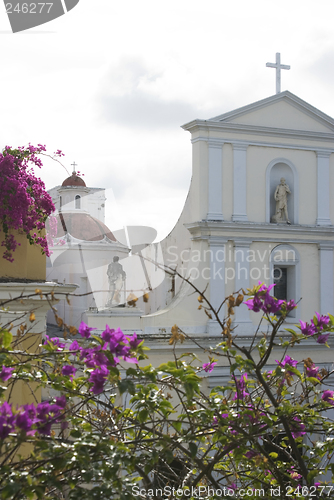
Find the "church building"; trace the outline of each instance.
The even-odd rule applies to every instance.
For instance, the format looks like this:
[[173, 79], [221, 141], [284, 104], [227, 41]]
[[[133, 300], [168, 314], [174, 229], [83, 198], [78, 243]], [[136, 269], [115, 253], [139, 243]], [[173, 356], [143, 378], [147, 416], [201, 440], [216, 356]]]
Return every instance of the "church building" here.
[[[101, 188], [87, 187], [85, 181], [73, 170], [72, 175], [65, 179], [61, 186], [56, 186], [49, 191], [56, 208], [54, 215], [57, 221], [57, 233], [53, 240], [51, 255], [47, 260], [47, 280], [62, 283], [72, 283], [77, 285], [75, 296], [71, 298], [70, 305], [64, 301], [58, 308], [58, 314], [64, 320], [66, 324], [78, 327], [82, 321], [87, 321], [86, 311], [102, 309], [108, 300], [108, 283], [107, 272], [108, 266], [116, 255], [122, 258], [128, 255], [129, 250], [127, 246], [117, 241], [114, 235], [105, 224], [105, 190]], [[48, 324], [56, 324], [56, 318], [51, 310], [48, 315]]]
[[[330, 195], [334, 182], [334, 120], [290, 92], [285, 91], [236, 110], [205, 120], [196, 119], [184, 125], [183, 129], [191, 134], [193, 169], [191, 185], [183, 211], [173, 231], [159, 245], [152, 245], [143, 252], [151, 261], [156, 253], [161, 256], [164, 265], [191, 279], [198, 289], [205, 290], [213, 306], [217, 309], [227, 295], [238, 290], [250, 288], [260, 281], [269, 284], [275, 282], [274, 293], [280, 298], [293, 299], [300, 304], [290, 315], [286, 323], [297, 324], [299, 319], [307, 320], [317, 311], [325, 313], [334, 311], [334, 292], [333, 288], [334, 202]], [[126, 308], [114, 315], [114, 310], [88, 312], [89, 325], [103, 329], [107, 323], [130, 332], [135, 331], [152, 342], [168, 337], [175, 323], [188, 334], [202, 339], [205, 345], [213, 345], [211, 340], [222, 335], [217, 322], [210, 319], [198, 308], [197, 297], [188, 283], [167, 273], [162, 283], [150, 292], [150, 298], [145, 311], [139, 307], [128, 316]], [[259, 317], [242, 304], [235, 317], [239, 336], [248, 337], [255, 331]]]
[[[190, 188], [181, 216], [171, 232], [162, 242], [133, 246], [130, 253], [125, 241], [119, 240], [105, 227], [96, 209], [103, 208], [103, 189], [90, 193], [85, 184], [75, 185], [73, 176], [53, 191], [57, 202], [58, 216], [63, 228], [66, 245], [55, 247], [49, 279], [62, 275], [64, 262], [72, 261], [65, 280], [79, 284], [82, 291], [104, 290], [104, 296], [97, 301], [98, 293], [78, 305], [75, 321], [83, 319], [102, 332], [106, 324], [130, 334], [137, 332], [152, 350], [150, 356], [167, 357], [172, 326], [176, 325], [206, 347], [215, 345], [221, 337], [221, 327], [198, 308], [197, 294], [188, 282], [174, 274], [173, 270], [193, 282], [200, 291], [204, 291], [214, 308], [218, 309], [225, 297], [238, 290], [251, 288], [260, 282], [277, 284], [272, 291], [278, 298], [298, 301], [298, 308], [290, 313], [284, 326], [290, 327], [301, 319], [309, 320], [315, 312], [326, 313], [334, 311], [334, 267], [333, 258], [334, 236], [334, 201], [330, 194], [334, 188], [334, 120], [287, 90], [262, 100], [206, 120], [196, 119], [184, 125], [183, 129], [191, 134], [193, 172]], [[240, 305], [234, 317], [235, 332], [247, 342], [256, 329], [261, 315], [249, 311], [246, 305]], [[116, 255], [125, 280], [120, 286], [121, 300], [117, 302], [107, 301], [109, 291], [107, 267]], [[75, 232], [74, 220], [84, 218], [103, 228], [103, 235], [97, 240]], [[180, 349], [193, 350], [193, 344], [187, 341]], [[223, 306], [219, 312], [222, 318], [226, 312]], [[93, 196], [94, 202], [89, 206], [89, 194]], [[136, 297], [134, 301], [128, 298], [133, 291]], [[135, 283], [141, 275], [141, 286]], [[95, 258], [97, 250], [103, 258]], [[312, 342], [312, 350], [320, 348]]]

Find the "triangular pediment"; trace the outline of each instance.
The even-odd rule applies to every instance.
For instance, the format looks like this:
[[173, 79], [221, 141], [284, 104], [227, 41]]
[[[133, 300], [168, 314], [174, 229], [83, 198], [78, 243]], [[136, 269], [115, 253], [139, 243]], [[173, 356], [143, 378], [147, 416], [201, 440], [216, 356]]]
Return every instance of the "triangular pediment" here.
[[251, 104], [235, 110], [207, 120], [208, 123], [221, 123], [255, 127], [266, 127], [274, 129], [281, 129], [299, 131], [305, 131], [321, 133], [334, 133], [334, 119], [287, 91], [285, 91], [268, 98]]

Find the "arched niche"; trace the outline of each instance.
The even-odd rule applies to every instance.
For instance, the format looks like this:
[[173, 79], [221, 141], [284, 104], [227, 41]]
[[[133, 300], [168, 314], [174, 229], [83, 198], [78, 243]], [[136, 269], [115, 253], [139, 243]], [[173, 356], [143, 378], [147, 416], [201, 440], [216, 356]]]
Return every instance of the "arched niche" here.
[[276, 214], [276, 203], [274, 196], [276, 188], [280, 183], [280, 179], [284, 177], [291, 192], [288, 196], [288, 213], [291, 224], [299, 224], [299, 189], [298, 174], [296, 168], [291, 161], [285, 158], [276, 158], [269, 163], [266, 172], [266, 222], [271, 222], [271, 218]]

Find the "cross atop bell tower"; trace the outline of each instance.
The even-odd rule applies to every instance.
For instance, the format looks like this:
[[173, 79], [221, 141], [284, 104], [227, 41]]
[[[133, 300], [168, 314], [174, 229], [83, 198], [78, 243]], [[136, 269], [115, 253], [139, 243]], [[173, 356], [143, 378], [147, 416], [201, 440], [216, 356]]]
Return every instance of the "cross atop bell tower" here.
[[75, 162], [75, 160], [73, 164], [70, 165], [74, 168], [73, 169], [72, 174], [76, 174], [76, 170], [75, 167], [78, 166]]
[[281, 69], [291, 70], [289, 65], [283, 65], [281, 64], [280, 53], [276, 53], [276, 63], [266, 63], [266, 67], [276, 68], [276, 94], [280, 93], [281, 91]]

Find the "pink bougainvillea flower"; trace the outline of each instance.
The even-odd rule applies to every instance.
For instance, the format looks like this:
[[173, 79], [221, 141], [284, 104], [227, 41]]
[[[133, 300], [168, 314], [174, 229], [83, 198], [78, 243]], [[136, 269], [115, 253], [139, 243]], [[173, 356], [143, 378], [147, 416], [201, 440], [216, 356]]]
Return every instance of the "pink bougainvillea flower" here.
[[275, 314], [280, 311], [282, 311], [286, 314], [293, 310], [293, 309], [297, 307], [295, 301], [291, 299], [287, 303], [286, 301], [277, 299], [274, 295], [270, 295], [270, 290], [276, 285], [272, 284], [268, 286], [259, 282], [260, 287], [252, 299], [248, 299], [245, 303], [249, 309], [255, 312], [259, 312], [261, 310], [267, 314]]
[[80, 350], [80, 347], [77, 341], [78, 340], [74, 340], [72, 344], [69, 346], [69, 350], [71, 351], [75, 351]]
[[259, 312], [262, 308], [263, 304], [261, 299], [256, 294], [253, 299], [248, 300], [244, 303], [248, 306], [249, 309], [254, 311], [255, 312]]
[[64, 349], [65, 347], [65, 343], [62, 343], [58, 337], [55, 337], [51, 338], [47, 335], [45, 335], [45, 339], [44, 340], [43, 345], [45, 345], [49, 343], [54, 346], [56, 346], [58, 351]]
[[320, 380], [321, 379], [321, 375], [318, 373], [319, 369], [319, 367], [316, 367], [314, 364], [310, 367], [306, 367], [306, 374], [308, 377], [312, 377], [316, 378]]
[[[292, 367], [296, 367], [298, 363], [298, 361], [291, 358], [290, 356], [286, 355], [282, 362], [275, 360], [279, 365], [280, 366], [285, 368]], [[293, 375], [293, 372], [289, 371], [287, 371], [288, 374]]]
[[321, 334], [317, 336], [316, 342], [320, 344], [326, 344], [326, 343], [328, 340], [330, 334], [329, 333], [327, 334]]
[[106, 342], [110, 342], [110, 340], [112, 336], [113, 332], [115, 332], [115, 330], [110, 328], [107, 324], [106, 327], [107, 328], [103, 331], [101, 335], [102, 339], [106, 341]]
[[233, 398], [233, 400], [239, 399], [243, 400], [245, 396], [249, 396], [249, 392], [248, 394], [246, 391], [247, 374], [245, 373], [239, 380], [235, 379], [236, 388], [236, 392]]
[[301, 332], [303, 335], [310, 336], [314, 335], [314, 334], [316, 330], [313, 324], [309, 324], [300, 320]]
[[19, 231], [26, 236], [30, 243], [39, 245], [43, 254], [49, 255], [47, 236], [41, 235], [47, 218], [55, 209], [51, 196], [47, 192], [44, 183], [34, 175], [33, 166], [41, 167], [42, 163], [38, 155], [45, 150], [45, 145], [40, 145], [36, 148], [29, 143], [28, 147], [20, 147], [16, 149], [6, 146], [0, 155], [0, 189], [1, 193], [0, 214], [0, 227], [3, 232], [1, 246], [6, 247], [3, 257], [10, 262], [14, 260], [13, 253], [19, 244], [15, 239], [11, 231]]
[[322, 329], [327, 326], [330, 320], [330, 318], [326, 316], [321, 315], [317, 312], [315, 312], [316, 319], [312, 319], [311, 322], [318, 330], [321, 329]]
[[2, 381], [6, 381], [10, 379], [14, 370], [14, 368], [7, 367], [3, 365], [0, 374], [0, 378]]
[[73, 378], [76, 372], [76, 368], [74, 366], [70, 365], [66, 365], [62, 367], [62, 375], [69, 376]]
[[138, 346], [142, 341], [142, 340], [138, 338], [136, 333], [134, 332], [132, 337], [127, 337], [129, 344], [129, 345], [132, 349], [136, 349]]
[[67, 402], [66, 397], [67, 396], [63, 395], [55, 398], [56, 401], [56, 405], [60, 407], [61, 408], [65, 408]]
[[303, 478], [301, 477], [303, 476], [296, 471], [292, 469], [294, 469], [294, 465], [293, 467], [292, 465], [291, 470], [287, 470], [288, 474], [289, 472], [290, 474], [291, 479], [296, 480]]
[[293, 416], [293, 422], [290, 423], [291, 433], [294, 438], [300, 437], [306, 434], [305, 427], [305, 426], [301, 421], [299, 417], [295, 416], [294, 418]]
[[329, 390], [325, 390], [322, 395], [322, 400], [326, 402], [332, 404], [330, 405], [334, 406], [334, 391]]
[[36, 432], [42, 435], [50, 435], [52, 424], [63, 422], [65, 417], [63, 410], [66, 405], [66, 396], [56, 397], [56, 404], [51, 404], [47, 401], [45, 401], [36, 405], [32, 404], [27, 404], [17, 408], [13, 414], [12, 407], [5, 401], [0, 407], [0, 439], [4, 439], [12, 432], [16, 429], [24, 432], [28, 435], [34, 435]]
[[279, 311], [281, 310], [282, 305], [284, 302], [283, 300], [279, 300], [275, 297], [270, 295], [268, 290], [264, 297], [264, 301], [262, 309], [265, 312], [269, 314], [271, 313], [274, 314]]
[[89, 380], [89, 382], [93, 383], [91, 390], [95, 395], [99, 394], [103, 391], [104, 385], [109, 374], [109, 372], [105, 365], [100, 367], [102, 368], [98, 368], [91, 372]]
[[247, 452], [243, 455], [247, 458], [250, 459], [258, 455], [259, 455], [259, 453], [252, 450], [251, 450]]
[[0, 439], [5, 439], [14, 429], [14, 416], [12, 412], [11, 406], [6, 402], [4, 402], [1, 407], [0, 410]]
[[84, 338], [88, 338], [91, 336], [91, 332], [92, 330], [96, 330], [96, 328], [92, 328], [88, 327], [88, 325], [82, 321], [80, 324], [78, 331], [79, 334]]
[[296, 308], [297, 306], [297, 305], [293, 299], [289, 300], [291, 301], [286, 302], [286, 310], [289, 312]]
[[[259, 312], [261, 310], [268, 314], [274, 314], [281, 310], [282, 306], [286, 302], [279, 300], [274, 296], [270, 295], [270, 291], [274, 286], [273, 284], [268, 286], [268, 287], [260, 282], [259, 283], [261, 286], [252, 299], [246, 301], [245, 303], [249, 309], [255, 312]], [[286, 304], [287, 310], [292, 310], [295, 306], [294, 302], [290, 301], [288, 307]]]
[[210, 373], [213, 371], [214, 367], [217, 363], [218, 362], [214, 362], [212, 361], [208, 363], [204, 363], [202, 366], [202, 368], [203, 368], [205, 372]]

